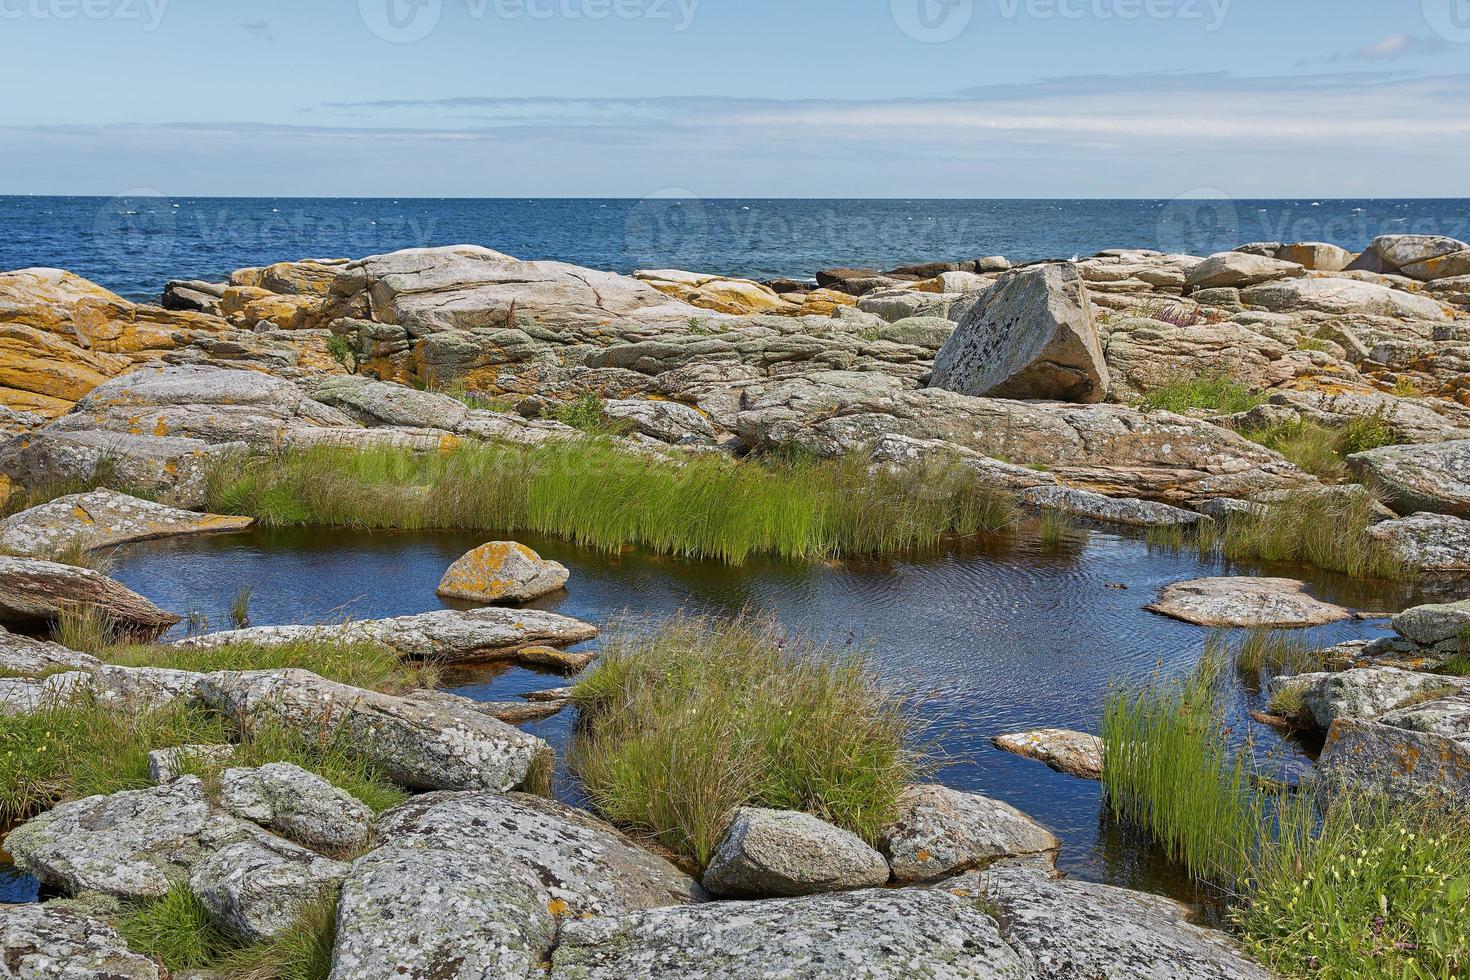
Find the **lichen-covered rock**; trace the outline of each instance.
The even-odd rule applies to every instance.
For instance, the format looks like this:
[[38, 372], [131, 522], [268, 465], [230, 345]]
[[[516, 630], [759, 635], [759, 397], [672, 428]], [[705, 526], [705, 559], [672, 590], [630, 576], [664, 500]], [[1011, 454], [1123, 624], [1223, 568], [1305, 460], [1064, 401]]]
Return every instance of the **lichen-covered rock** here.
[[18, 555], [37, 557], [55, 556], [69, 548], [90, 550], [118, 545], [122, 543], [180, 535], [237, 531], [251, 527], [253, 518], [203, 514], [186, 511], [104, 489], [58, 498], [0, 521], [0, 549]]
[[73, 911], [38, 905], [0, 905], [0, 977], [24, 980], [159, 980], [159, 969], [151, 958], [132, 953], [125, 942], [111, 926]]
[[189, 889], [209, 911], [213, 920], [230, 935], [244, 943], [263, 942], [291, 928], [302, 906], [337, 886], [348, 875], [348, 865], [321, 856], [305, 848], [262, 834], [224, 847], [199, 861], [189, 874]]
[[1292, 312], [1313, 311], [1340, 315], [1365, 314], [1408, 320], [1443, 322], [1451, 319], [1444, 305], [1426, 296], [1416, 295], [1383, 285], [1338, 277], [1324, 278], [1302, 278], [1278, 280], [1246, 288], [1241, 293], [1241, 302], [1251, 306], [1258, 306], [1274, 312]]
[[318, 401], [339, 409], [364, 425], [375, 426], [390, 426], [454, 431], [467, 420], [470, 410], [464, 402], [450, 396], [359, 376], [340, 376], [323, 379], [316, 386], [312, 396]]
[[565, 923], [552, 960], [551, 980], [685, 980], [692, 977], [780, 977], [786, 980], [1022, 980], [1030, 975], [1015, 951], [1002, 940], [996, 922], [969, 901], [936, 889], [872, 890], [748, 903], [718, 903]]
[[325, 733], [343, 737], [399, 784], [419, 790], [488, 790], [503, 792], [541, 778], [551, 763], [552, 750], [544, 741], [476, 712], [447, 705], [431, 705], [334, 683], [300, 670], [209, 674], [199, 693], [203, 702], [242, 724], [270, 719], [290, 729], [315, 736]]
[[1380, 793], [1399, 801], [1411, 801], [1426, 797], [1447, 799], [1462, 805], [1470, 805], [1470, 741], [1429, 732], [1416, 731], [1375, 721], [1345, 718], [1335, 721], [1330, 731], [1319, 763], [1319, 773], [1329, 788]]
[[436, 592], [442, 597], [476, 602], [499, 603], [523, 603], [565, 588], [570, 576], [568, 569], [559, 563], [542, 558], [534, 550], [515, 542], [491, 542], [473, 550], [454, 563], [442, 578]]
[[701, 881], [712, 895], [735, 898], [788, 897], [877, 886], [888, 882], [889, 868], [884, 858], [855, 835], [805, 813], [744, 807], [736, 811]]
[[1408, 610], [1394, 617], [1392, 625], [1396, 632], [1422, 647], [1432, 647], [1445, 642], [1458, 640], [1470, 625], [1470, 599], [1454, 603], [1422, 605]]
[[902, 883], [933, 882], [966, 870], [984, 867], [1002, 859], [1021, 858], [1049, 866], [1061, 845], [1056, 837], [1029, 817], [1004, 802], [935, 785], [910, 786], [900, 798], [896, 820], [881, 831], [878, 848], [888, 859], [894, 879]]
[[1470, 407], [1444, 398], [1403, 397], [1380, 391], [1287, 391], [1273, 392], [1267, 404], [1241, 416], [1237, 428], [1248, 429], [1284, 421], [1305, 420], [1338, 429], [1362, 418], [1387, 427], [1396, 442], [1419, 444], [1470, 439]]
[[221, 775], [218, 796], [219, 805], [234, 816], [251, 821], [310, 848], [329, 851], [350, 851], [364, 846], [368, 842], [373, 816], [372, 811], [358, 799], [333, 786], [320, 776], [287, 763], [273, 763], [254, 769], [228, 769]]
[[207, 768], [227, 763], [234, 755], [236, 746], [221, 744], [217, 745], [189, 745], [153, 750], [148, 753], [149, 780], [157, 785], [171, 782], [183, 775], [184, 768], [195, 766]]
[[1103, 400], [1110, 381], [1086, 289], [1074, 264], [1058, 264], [1006, 273], [962, 322], [936, 358], [931, 386], [968, 395], [1024, 399], [1049, 399], [1089, 403]]
[[634, 272], [634, 278], [647, 283], [666, 295], [706, 310], [729, 314], [769, 313], [794, 315], [801, 310], [797, 305], [785, 299], [770, 287], [748, 280], [674, 270], [642, 270]]
[[1378, 490], [1390, 507], [1402, 515], [1429, 512], [1470, 518], [1470, 439], [1424, 445], [1387, 446], [1349, 457], [1348, 464], [1364, 481]]
[[605, 401], [600, 408], [604, 419], [625, 424], [634, 431], [666, 443], [681, 444], [708, 442], [716, 437], [716, 430], [707, 418], [694, 408], [674, 402], [636, 399]]
[[180, 621], [180, 617], [162, 610], [148, 600], [117, 582], [93, 570], [35, 559], [0, 556], [0, 620], [11, 622], [53, 621], [65, 610], [81, 608], [96, 609], [123, 630], [154, 637]]
[[49, 885], [71, 894], [92, 891], [131, 900], [161, 897], [208, 853], [251, 836], [249, 824], [211, 813], [200, 779], [187, 777], [151, 789], [123, 792], [64, 803], [13, 830], [3, 841], [18, 867]]
[[1056, 729], [1046, 729], [998, 736], [993, 739], [994, 746], [1004, 751], [1043, 762], [1056, 771], [1088, 779], [1100, 779], [1102, 775], [1102, 762], [1103, 743], [1099, 737], [1075, 731]]
[[1388, 545], [1406, 567], [1424, 572], [1470, 572], [1470, 520], [1442, 514], [1421, 513], [1406, 518], [1379, 523], [1367, 531], [1370, 538]]
[[1049, 486], [1027, 490], [1021, 496], [1022, 501], [1029, 506], [1043, 510], [1051, 510], [1094, 521], [1144, 527], [1193, 526], [1205, 519], [1201, 514], [1157, 502], [1128, 498], [1109, 497], [1088, 491], [1065, 487]]
[[90, 483], [102, 479], [158, 496], [161, 502], [184, 508], [200, 507], [204, 503], [207, 472], [222, 459], [245, 449], [243, 442], [212, 445], [202, 440], [104, 431], [70, 431], [49, 427], [15, 436], [0, 447], [0, 473], [18, 485], [35, 487], [65, 483]]
[[465, 611], [448, 610], [384, 620], [370, 620], [331, 625], [254, 627], [179, 640], [180, 647], [210, 647], [240, 643], [267, 645], [288, 645], [304, 641], [339, 642], [376, 642], [392, 648], [407, 658], [433, 660], [445, 663], [514, 660], [523, 648], [542, 645], [566, 646], [596, 638], [597, 628], [577, 620], [538, 610], [513, 610], [488, 607]]
[[1456, 693], [1389, 712], [1378, 719], [1384, 724], [1413, 731], [1435, 734], [1470, 743], [1470, 690], [1462, 689]]
[[478, 794], [435, 794], [418, 798], [383, 815], [378, 826], [376, 848], [355, 863], [342, 891], [332, 977], [336, 980], [381, 977], [433, 980], [536, 977], [553, 943], [559, 922], [685, 903], [697, 898], [697, 885], [666, 862], [637, 847], [612, 828], [579, 811], [536, 797]]
[[89, 670], [100, 666], [101, 662], [91, 655], [72, 650], [57, 643], [38, 640], [12, 633], [0, 626], [0, 673], [25, 676], [38, 676], [64, 670]]
[[1158, 601], [1145, 607], [1150, 611], [1202, 626], [1252, 628], [1294, 628], [1328, 624], [1352, 618], [1347, 609], [1317, 599], [1305, 593], [1305, 583], [1290, 579], [1231, 576], [1176, 583], [1164, 588]]
[[1343, 718], [1372, 720], [1395, 710], [1428, 692], [1439, 692], [1451, 687], [1470, 691], [1470, 679], [1454, 678], [1388, 667], [1357, 668], [1337, 673], [1318, 673], [1275, 678], [1271, 683], [1271, 691], [1289, 690], [1299, 693], [1305, 708], [1323, 730], [1330, 728], [1336, 720]]
[[979, 474], [985, 485], [1007, 490], [1025, 490], [1035, 487], [1055, 486], [1055, 477], [1048, 473], [1004, 462], [944, 441], [916, 439], [898, 435], [887, 435], [878, 440], [870, 455], [870, 461], [876, 467], [899, 471], [926, 466], [962, 466]]
[[951, 895], [981, 902], [997, 914], [1006, 943], [1019, 954], [1028, 976], [1041, 980], [1079, 980], [1083, 978], [1115, 978], [1125, 980], [1271, 980], [1271, 975], [1236, 950], [1224, 934], [1189, 923], [1187, 907], [1162, 897], [1079, 880], [1054, 880], [1026, 868], [1003, 868], [966, 875], [939, 886]]
[[1241, 288], [1279, 279], [1305, 276], [1307, 269], [1293, 262], [1236, 251], [1213, 254], [1190, 271], [1186, 284], [1188, 289], [1202, 289], [1228, 287]]

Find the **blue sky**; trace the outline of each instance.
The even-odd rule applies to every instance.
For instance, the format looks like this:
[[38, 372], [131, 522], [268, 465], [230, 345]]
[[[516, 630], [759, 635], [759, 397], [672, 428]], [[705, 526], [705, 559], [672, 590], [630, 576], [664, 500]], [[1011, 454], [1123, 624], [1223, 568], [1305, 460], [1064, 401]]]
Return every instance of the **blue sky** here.
[[335, 196], [627, 196], [1129, 197], [1470, 196], [1470, 0], [254, 0], [0, 0], [0, 193]]

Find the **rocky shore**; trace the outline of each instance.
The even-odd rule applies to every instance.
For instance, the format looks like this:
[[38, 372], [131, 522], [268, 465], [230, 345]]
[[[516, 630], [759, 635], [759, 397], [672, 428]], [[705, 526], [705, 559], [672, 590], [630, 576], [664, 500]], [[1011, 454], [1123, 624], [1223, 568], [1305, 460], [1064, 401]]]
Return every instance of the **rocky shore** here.
[[[480, 704], [434, 690], [370, 691], [299, 669], [201, 672], [115, 665], [41, 636], [78, 609], [94, 609], [129, 639], [152, 642], [180, 618], [87, 565], [86, 556], [131, 540], [245, 530], [250, 517], [204, 513], [214, 468], [314, 446], [447, 455], [473, 444], [572, 445], [595, 437], [671, 467], [704, 454], [741, 460], [779, 452], [864, 460], [865, 474], [957, 463], [1031, 513], [1152, 532], [1218, 534], [1287, 500], [1349, 501], [1369, 516], [1354, 542], [1453, 592], [1470, 568], [1470, 244], [1425, 236], [1385, 236], [1358, 255], [1327, 243], [1256, 243], [1210, 257], [1118, 249], [1083, 259], [1016, 266], [997, 256], [889, 270], [832, 269], [809, 281], [750, 282], [669, 269], [626, 276], [462, 246], [240, 269], [226, 282], [170, 282], [157, 305], [134, 304], [61, 269], [0, 272], [0, 488], [12, 498], [64, 488], [0, 521], [0, 685], [0, 717], [30, 717], [83, 698], [119, 713], [179, 709], [225, 719], [229, 741], [153, 752], [148, 786], [55, 803], [7, 833], [3, 849], [45, 886], [45, 903], [0, 907], [0, 977], [162, 978], [168, 970], [131, 949], [114, 926], [119, 908], [183, 892], [230, 941], [253, 945], [281, 936], [305, 897], [335, 896], [331, 978], [1017, 977], [1256, 978], [1270, 975], [1172, 901], [1057, 875], [1058, 840], [1037, 821], [1001, 802], [937, 785], [910, 786], [876, 840], [866, 841], [816, 815], [752, 807], [733, 812], [709, 866], [691, 867], [595, 815], [548, 798], [551, 746], [514, 725], [569, 708], [565, 689], [524, 704]], [[1470, 647], [1470, 602], [1409, 609], [1392, 620], [1393, 637], [1327, 651], [1339, 670], [1274, 678], [1272, 722], [1324, 731], [1323, 785], [1470, 801], [1470, 684], [1454, 668]], [[568, 570], [513, 542], [490, 542], [448, 571], [439, 594], [477, 607], [378, 621], [248, 627], [178, 641], [184, 650], [361, 642], [430, 665], [517, 663], [574, 676], [590, 664], [597, 626], [518, 605], [568, 586]], [[1170, 585], [1150, 609], [1198, 625], [1290, 628], [1350, 618], [1291, 579], [1233, 577]], [[409, 797], [382, 813], [296, 764], [231, 765], [238, 744], [259, 727], [347, 743]], [[1104, 749], [1095, 735], [1055, 730], [994, 734], [998, 746], [1087, 779], [1102, 774]], [[1372, 428], [1372, 445], [1345, 444], [1336, 470], [1296, 463], [1258, 437], [1273, 426], [1342, 434]], [[1247, 403], [1156, 404], [1161, 394], [1204, 380], [1240, 393]], [[568, 405], [596, 417], [569, 425]]]

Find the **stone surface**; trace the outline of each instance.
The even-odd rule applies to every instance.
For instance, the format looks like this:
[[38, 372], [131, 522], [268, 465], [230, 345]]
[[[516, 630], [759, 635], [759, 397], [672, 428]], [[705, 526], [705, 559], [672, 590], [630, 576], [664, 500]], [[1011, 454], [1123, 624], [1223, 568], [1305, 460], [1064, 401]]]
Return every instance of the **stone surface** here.
[[1233, 576], [1220, 578], [1210, 578], [1172, 584], [1163, 589], [1159, 600], [1145, 608], [1151, 611], [1201, 626], [1254, 628], [1294, 628], [1327, 624], [1352, 618], [1350, 611], [1307, 595], [1305, 583], [1290, 579]]
[[57, 643], [42, 641], [11, 633], [0, 626], [0, 672], [16, 675], [29, 675], [36, 676], [67, 670], [88, 670], [100, 666], [100, 661], [91, 655], [72, 650]]
[[448, 430], [454, 431], [469, 418], [470, 408], [461, 401], [450, 396], [357, 376], [339, 376], [324, 379], [316, 385], [312, 396], [318, 401], [338, 409], [364, 425]]
[[1428, 796], [1448, 799], [1462, 806], [1470, 805], [1470, 742], [1437, 734], [1417, 731], [1368, 720], [1340, 719], [1331, 727], [1319, 764], [1319, 771], [1330, 788], [1344, 787], [1384, 794], [1398, 801], [1409, 801]]
[[1027, 399], [1052, 399], [1075, 402], [1099, 402], [1106, 396], [1109, 380], [1088, 295], [1074, 264], [1045, 266], [1006, 274], [961, 324], [936, 358], [931, 386], [973, 396]]
[[967, 900], [937, 889], [875, 890], [748, 903], [720, 903], [569, 922], [563, 926], [550, 973], [551, 980], [686, 980], [690, 978], [778, 977], [793, 980], [1022, 980], [1030, 975], [1015, 952], [1002, 939], [995, 921]]
[[1470, 679], [1454, 678], [1387, 667], [1374, 667], [1349, 670], [1337, 673], [1319, 673], [1275, 678], [1271, 683], [1271, 691], [1289, 689], [1300, 693], [1304, 706], [1321, 729], [1328, 729], [1339, 719], [1375, 720], [1430, 692], [1437, 692], [1447, 689], [1470, 690]]
[[1391, 508], [1403, 515], [1430, 512], [1470, 518], [1470, 439], [1425, 445], [1389, 446], [1350, 456], [1348, 462], [1350, 467], [1363, 481], [1377, 490]]
[[348, 865], [325, 858], [307, 849], [264, 834], [223, 847], [200, 860], [189, 874], [189, 889], [209, 911], [213, 920], [227, 933], [244, 943], [259, 943], [290, 929], [302, 906], [335, 887], [348, 875]]
[[674, 402], [643, 400], [608, 400], [601, 405], [604, 420], [624, 424], [634, 431], [658, 440], [672, 444], [708, 442], [715, 437], [716, 431], [708, 419], [694, 408]]
[[1046, 729], [996, 736], [992, 743], [1001, 750], [1043, 762], [1056, 771], [1088, 779], [1101, 779], [1103, 744], [1099, 737], [1075, 731], [1056, 729]]
[[0, 521], [0, 549], [14, 554], [35, 557], [55, 556], [71, 548], [91, 550], [129, 542], [181, 535], [238, 531], [249, 527], [255, 522], [250, 518], [203, 514], [181, 510], [107, 490], [96, 491], [58, 498]]
[[241, 643], [265, 645], [288, 645], [307, 640], [333, 642], [376, 642], [390, 647], [406, 657], [450, 663], [474, 663], [516, 659], [521, 649], [544, 645], [571, 645], [596, 638], [598, 629], [581, 621], [538, 610], [514, 610], [489, 607], [471, 610], [441, 610], [430, 613], [385, 620], [366, 620], [333, 625], [256, 627], [183, 639], [177, 645], [189, 647], [208, 647]]
[[1050, 865], [1061, 845], [1055, 836], [1023, 813], [1000, 801], [935, 785], [909, 787], [900, 798], [897, 819], [881, 831], [878, 848], [888, 859], [895, 880], [901, 883], [933, 882], [966, 870], [984, 867], [1002, 859], [1023, 858]]
[[869, 457], [874, 466], [894, 470], [903, 470], [918, 467], [963, 466], [979, 474], [986, 485], [1008, 490], [1025, 490], [1036, 487], [1049, 487], [1055, 485], [1055, 478], [1048, 473], [1004, 462], [944, 441], [914, 439], [906, 436], [888, 435], [878, 440]]
[[1442, 322], [1451, 319], [1444, 305], [1426, 296], [1416, 295], [1378, 284], [1337, 277], [1279, 280], [1247, 288], [1241, 291], [1241, 302], [1251, 306], [1258, 306], [1274, 312], [1297, 312], [1312, 311], [1340, 315], [1363, 314], [1411, 320]]
[[1380, 717], [1379, 721], [1390, 726], [1413, 731], [1440, 735], [1470, 744], [1470, 691], [1462, 689], [1431, 701], [1422, 702], [1392, 711]]
[[570, 576], [568, 569], [559, 563], [541, 558], [534, 550], [515, 542], [491, 542], [473, 550], [455, 562], [442, 578], [437, 590], [441, 597], [477, 602], [496, 603], [523, 603], [560, 590], [566, 586]]
[[1202, 289], [1226, 287], [1241, 288], [1280, 279], [1304, 276], [1307, 270], [1297, 263], [1236, 251], [1215, 254], [1196, 266], [1189, 274], [1186, 285], [1190, 289]]
[[172, 782], [181, 775], [181, 769], [187, 765], [194, 764], [210, 767], [226, 764], [234, 755], [237, 747], [230, 745], [188, 745], [150, 751], [148, 757], [149, 780], [156, 784]]
[[707, 891], [718, 897], [739, 898], [788, 897], [877, 886], [887, 883], [890, 871], [886, 859], [855, 835], [805, 813], [744, 807], [736, 811], [701, 881]]
[[436, 794], [420, 797], [383, 815], [377, 828], [377, 847], [355, 863], [342, 891], [332, 977], [336, 980], [393, 976], [423, 980], [537, 976], [553, 944], [559, 922], [685, 903], [699, 897], [696, 884], [664, 861], [638, 848], [616, 831], [584, 813], [536, 796], [477, 794]]
[[273, 763], [253, 769], [228, 769], [220, 777], [217, 802], [226, 811], [241, 819], [248, 820], [309, 848], [332, 852], [349, 851], [366, 846], [374, 814], [367, 806], [349, 794], [333, 786], [320, 776], [287, 763]]
[[1423, 647], [1430, 647], [1449, 641], [1457, 641], [1470, 626], [1470, 599], [1453, 603], [1424, 605], [1412, 608], [1394, 617], [1393, 629], [1406, 638]]
[[1143, 527], [1194, 526], [1204, 519], [1201, 514], [1157, 502], [1128, 498], [1117, 498], [1071, 488], [1051, 486], [1034, 488], [1022, 493], [1021, 498], [1026, 505], [1043, 510], [1052, 510], [1095, 521]]
[[152, 638], [180, 621], [180, 617], [162, 610], [146, 599], [117, 582], [92, 570], [35, 559], [0, 557], [0, 622], [33, 622], [54, 620], [64, 609], [93, 608], [100, 610], [121, 629]]
[[89, 430], [63, 430], [52, 426], [41, 430], [19, 434], [0, 447], [0, 474], [19, 485], [37, 487], [56, 484], [105, 482], [154, 495], [162, 502], [184, 508], [200, 507], [204, 504], [206, 475], [211, 466], [245, 449], [244, 443], [211, 444], [197, 439]]
[[110, 925], [69, 910], [48, 908], [42, 905], [2, 905], [0, 909], [0, 976], [20, 980], [160, 980], [160, 971], [151, 959], [131, 952], [126, 943]]
[[1402, 562], [1410, 568], [1425, 572], [1470, 572], [1470, 521], [1442, 514], [1421, 513], [1402, 519], [1382, 522], [1369, 529], [1369, 537], [1389, 545]]
[[293, 730], [318, 736], [325, 732], [346, 738], [397, 783], [414, 790], [490, 790], [502, 792], [545, 777], [553, 754], [546, 742], [476, 712], [447, 705], [431, 705], [337, 684], [300, 670], [246, 673], [228, 672], [208, 675], [199, 696], [207, 704], [241, 723], [271, 719]]
[[1162, 897], [1079, 880], [1057, 881], [1029, 869], [1005, 868], [969, 874], [939, 886], [950, 894], [980, 902], [997, 914], [1005, 941], [1019, 954], [1027, 975], [1042, 980], [1092, 980], [1271, 980], [1271, 974], [1248, 960], [1224, 934], [1189, 923], [1187, 907]]

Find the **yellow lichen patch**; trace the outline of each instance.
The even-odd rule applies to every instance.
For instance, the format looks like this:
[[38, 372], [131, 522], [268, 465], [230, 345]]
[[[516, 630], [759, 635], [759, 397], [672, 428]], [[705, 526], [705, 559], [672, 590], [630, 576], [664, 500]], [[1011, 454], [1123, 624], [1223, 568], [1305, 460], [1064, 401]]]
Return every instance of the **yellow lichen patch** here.
[[161, 416], [157, 421], [152, 435], [163, 437], [169, 435], [169, 429], [164, 419]]
[[559, 918], [565, 916], [570, 910], [568, 903], [561, 899], [552, 899], [547, 906], [548, 912], [554, 917]]

